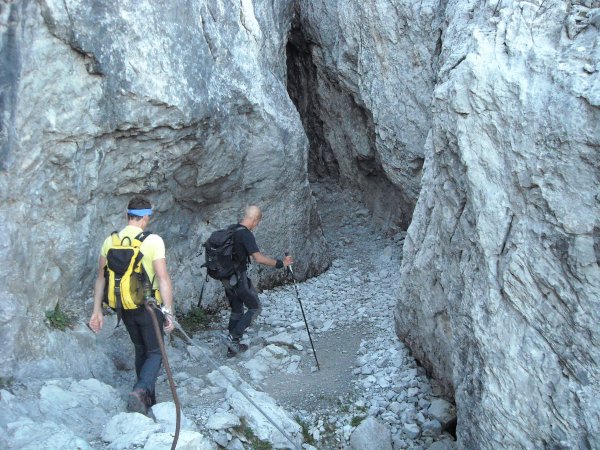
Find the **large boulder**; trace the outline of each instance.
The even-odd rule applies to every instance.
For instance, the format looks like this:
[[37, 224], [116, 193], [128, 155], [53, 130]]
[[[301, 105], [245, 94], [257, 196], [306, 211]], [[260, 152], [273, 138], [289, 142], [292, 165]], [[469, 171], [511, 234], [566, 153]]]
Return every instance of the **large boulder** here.
[[369, 416], [357, 426], [350, 436], [350, 448], [353, 450], [360, 450], [370, 448], [382, 450], [392, 450], [392, 440], [390, 430], [382, 423], [375, 418], [376, 417]]

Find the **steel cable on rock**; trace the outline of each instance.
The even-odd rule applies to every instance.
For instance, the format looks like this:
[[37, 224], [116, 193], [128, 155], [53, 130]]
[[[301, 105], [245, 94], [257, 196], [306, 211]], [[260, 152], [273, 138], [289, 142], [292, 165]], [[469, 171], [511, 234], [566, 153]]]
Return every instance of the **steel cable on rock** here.
[[207, 353], [203, 348], [194, 343], [174, 317], [170, 318], [178, 330], [180, 331], [190, 344], [201, 351], [203, 355], [209, 362], [223, 377], [227, 381], [251, 404], [287, 439], [295, 449], [302, 450], [302, 447], [295, 442], [292, 437], [265, 412], [250, 396], [243, 388], [243, 387], [230, 378], [220, 367]]

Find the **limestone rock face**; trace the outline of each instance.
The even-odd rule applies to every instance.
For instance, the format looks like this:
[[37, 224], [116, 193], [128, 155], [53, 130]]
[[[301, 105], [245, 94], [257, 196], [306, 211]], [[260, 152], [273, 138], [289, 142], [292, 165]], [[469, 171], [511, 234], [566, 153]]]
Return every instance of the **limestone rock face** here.
[[[263, 252], [277, 257], [288, 250], [297, 258], [296, 273], [302, 278], [323, 270], [330, 262], [307, 179], [332, 176], [345, 185], [360, 187], [376, 222], [389, 229], [407, 228], [395, 320], [398, 334], [456, 399], [459, 448], [599, 448], [600, 321], [600, 6], [596, 0], [501, 0], [343, 1], [321, 0], [211, 0], [156, 2], [145, 0], [17, 0], [0, 4], [0, 222], [2, 254], [0, 296], [0, 377], [71, 373], [74, 378], [84, 378], [109, 363], [93, 358], [93, 339], [83, 325], [92, 309], [90, 296], [100, 244], [111, 231], [124, 225], [127, 200], [141, 192], [153, 201], [155, 212], [150, 229], [164, 236], [178, 309], [197, 303], [202, 283], [200, 245], [213, 229], [237, 221], [243, 206], [254, 202], [264, 208], [264, 219], [255, 235]], [[48, 331], [43, 316], [58, 303], [78, 314], [75, 332]], [[261, 267], [252, 276], [263, 284], [275, 282], [282, 273]], [[218, 283], [209, 283], [203, 293], [209, 304], [223, 294]], [[50, 443], [61, 428], [46, 422], [39, 439]], [[64, 441], [79, 445], [77, 436], [65, 434]], [[29, 362], [50, 354], [41, 364]]]
[[430, 105], [435, 76], [435, 65], [440, 28], [437, 1], [427, 0], [416, 2], [404, 0], [394, 2], [378, 1], [365, 2], [354, 1], [300, 0], [297, 17], [288, 48], [288, 89], [301, 114], [311, 142], [309, 169], [314, 177], [329, 175], [338, 178], [342, 184], [360, 187], [375, 220], [387, 228], [395, 226], [404, 229], [408, 226], [419, 191], [426, 137], [431, 124]]
[[456, 393], [459, 448], [599, 448], [600, 406], [598, 399], [600, 348], [600, 233], [600, 71], [598, 2], [448, 1], [438, 79], [434, 93], [432, 126], [425, 159], [423, 187], [404, 246], [401, 287], [395, 316], [398, 333], [430, 371]]
[[[200, 245], [212, 230], [237, 221], [244, 205], [256, 203], [263, 208], [264, 218], [255, 236], [263, 252], [277, 257], [289, 250], [298, 261], [296, 273], [301, 277], [323, 270], [329, 261], [307, 180], [307, 140], [296, 110], [286, 91], [285, 46], [293, 12], [289, 1], [172, 1], [165, 4], [148, 1], [41, 0], [37, 2], [17, 1], [0, 4], [0, 222], [3, 262], [0, 268], [0, 339], [5, 343], [0, 374], [9, 374], [23, 354], [44, 354], [44, 313], [58, 303], [80, 310], [81, 322], [91, 313], [91, 289], [101, 242], [110, 232], [125, 225], [125, 207], [132, 194], [143, 193], [152, 200], [156, 213], [149, 228], [164, 236], [177, 305], [182, 309], [197, 302], [202, 280]], [[262, 282], [272, 282], [283, 273], [265, 269], [257, 274]], [[203, 293], [210, 302], [223, 292], [214, 282]]]

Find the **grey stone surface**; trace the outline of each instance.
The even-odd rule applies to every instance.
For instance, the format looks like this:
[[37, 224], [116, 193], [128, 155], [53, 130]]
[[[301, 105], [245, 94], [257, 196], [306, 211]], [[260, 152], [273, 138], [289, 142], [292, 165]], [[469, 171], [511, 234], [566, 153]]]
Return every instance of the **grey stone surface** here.
[[[286, 91], [285, 46], [293, 12], [289, 1], [222, 2], [178, 0], [165, 4], [148, 1], [43, 0], [38, 2], [20, 0], [1, 4], [0, 14], [0, 227], [3, 231], [0, 300], [0, 337], [5, 344], [0, 374], [10, 376], [22, 361], [52, 355], [45, 343], [44, 313], [58, 303], [87, 320], [91, 310], [91, 289], [101, 242], [110, 232], [123, 226], [126, 203], [134, 193], [145, 193], [153, 202], [156, 213], [149, 228], [164, 237], [179, 310], [197, 302], [202, 280], [200, 244], [213, 229], [236, 221], [244, 205], [255, 202], [264, 208], [264, 220], [255, 234], [264, 253], [277, 256], [289, 250], [299, 261], [296, 272], [300, 278], [324, 270], [329, 259], [307, 181], [307, 139], [297, 113]], [[266, 268], [253, 275], [264, 284], [274, 283], [283, 273]], [[203, 296], [209, 305], [223, 295], [216, 283], [208, 283]], [[79, 367], [90, 372], [89, 363]]]
[[434, 419], [439, 422], [444, 429], [456, 416], [455, 409], [453, 405], [444, 399], [437, 398], [432, 400], [427, 412], [428, 416]]
[[0, 439], [6, 449], [25, 450], [65, 449], [92, 450], [92, 447], [83, 439], [75, 434], [68, 428], [61, 424], [49, 421], [33, 421], [28, 418], [22, 418], [11, 423], [7, 429], [8, 433]]
[[161, 431], [161, 426], [148, 417], [139, 413], [129, 413], [123, 412], [113, 416], [105, 425], [102, 434], [102, 440], [109, 443], [111, 449], [118, 450], [122, 450], [139, 447], [145, 444], [150, 436]]
[[44, 418], [55, 422], [74, 430], [82, 437], [91, 438], [97, 435], [98, 424], [103, 424], [107, 422], [113, 409], [123, 409], [124, 405], [116, 390], [112, 387], [93, 379], [76, 381], [67, 379], [60, 380], [50, 380], [44, 384], [40, 391], [39, 409]]
[[450, 439], [446, 439], [448, 440], [443, 440], [435, 442], [427, 448], [429, 449], [427, 450], [456, 450], [457, 447], [455, 442]]
[[[161, 402], [156, 404], [151, 408], [154, 419], [157, 424], [161, 425], [163, 432], [175, 434], [176, 425], [176, 409], [175, 402]], [[186, 416], [184, 412], [180, 411], [180, 429], [185, 430], [196, 431], [196, 425]]]
[[210, 416], [206, 424], [207, 428], [214, 430], [221, 430], [236, 427], [240, 425], [241, 423], [239, 419], [236, 415], [230, 413], [224, 412], [220, 412], [214, 414]]
[[[187, 430], [183, 430], [179, 435], [176, 448], [180, 450], [217, 450], [218, 446], [204, 435], [198, 432]], [[170, 433], [155, 433], [150, 436], [143, 447], [144, 450], [161, 450], [171, 448], [173, 440], [173, 435]]]
[[404, 229], [408, 226], [420, 188], [420, 178], [424, 159], [424, 145], [431, 122], [430, 104], [434, 87], [436, 48], [440, 34], [439, 23], [442, 18], [437, 12], [440, 2], [429, 0], [414, 2], [409, 0], [360, 2], [340, 2], [324, 0], [303, 0], [299, 2], [298, 14], [288, 47], [290, 93], [299, 110], [311, 141], [309, 168], [314, 177], [329, 175], [338, 178], [342, 184], [360, 187], [376, 222], [388, 228], [396, 226]]
[[422, 189], [405, 242], [398, 304], [395, 312], [397, 331], [429, 371], [455, 393], [458, 415], [458, 447], [487, 449], [560, 447], [567, 448], [599, 448], [600, 406], [598, 400], [600, 345], [600, 272], [598, 252], [600, 221], [600, 171], [599, 32], [590, 20], [597, 13], [598, 2], [499, 2], [449, 1], [446, 6], [442, 45], [432, 107], [434, 115], [426, 156]]
[[392, 440], [390, 432], [388, 428], [374, 417], [370, 416], [360, 423], [352, 433], [350, 437], [350, 448], [353, 450], [360, 450], [370, 448], [384, 450], [392, 450]]
[[402, 431], [407, 437], [411, 439], [415, 439], [420, 436], [421, 432], [420, 428], [417, 424], [413, 423], [405, 423], [402, 427]]
[[[301, 445], [302, 435], [302, 429], [290, 416], [288, 412], [277, 404], [274, 399], [264, 392], [258, 391], [241, 379], [237, 372], [223, 365], [218, 371], [214, 371], [206, 376], [217, 387], [226, 387], [226, 393], [225, 397], [233, 413], [250, 428], [258, 439], [269, 442], [276, 448], [289, 448], [292, 444], [288, 439], [292, 440], [295, 446]], [[288, 436], [283, 435], [278, 429], [274, 427], [271, 421], [275, 422]]]

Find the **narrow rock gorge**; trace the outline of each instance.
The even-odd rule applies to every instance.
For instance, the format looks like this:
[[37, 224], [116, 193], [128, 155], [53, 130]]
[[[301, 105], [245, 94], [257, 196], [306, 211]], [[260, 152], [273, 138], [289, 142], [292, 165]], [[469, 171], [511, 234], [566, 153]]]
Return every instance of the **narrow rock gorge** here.
[[[59, 305], [83, 323], [88, 320], [99, 246], [107, 234], [123, 225], [126, 202], [136, 192], [150, 196], [157, 212], [150, 228], [165, 237], [178, 310], [185, 311], [198, 302], [203, 279], [201, 244], [212, 230], [236, 221], [244, 205], [255, 202], [264, 208], [264, 220], [256, 234], [262, 250], [270, 255], [294, 254], [298, 279], [308, 279], [330, 268], [331, 254], [323, 233], [310, 182], [326, 180], [360, 192], [374, 226], [389, 237], [406, 231], [401, 265], [387, 268], [399, 284], [393, 315], [397, 334], [424, 368], [456, 403], [458, 449], [534, 448], [589, 449], [599, 448], [600, 387], [600, 2], [596, 0], [344, 0], [168, 1], [0, 0], [0, 228], [3, 232], [0, 298], [1, 382], [31, 378], [88, 378], [113, 364], [81, 332], [57, 332], [46, 326], [45, 313]], [[281, 273], [253, 269], [260, 289], [282, 283]], [[209, 282], [202, 296], [207, 309], [222, 303], [222, 290]]]

